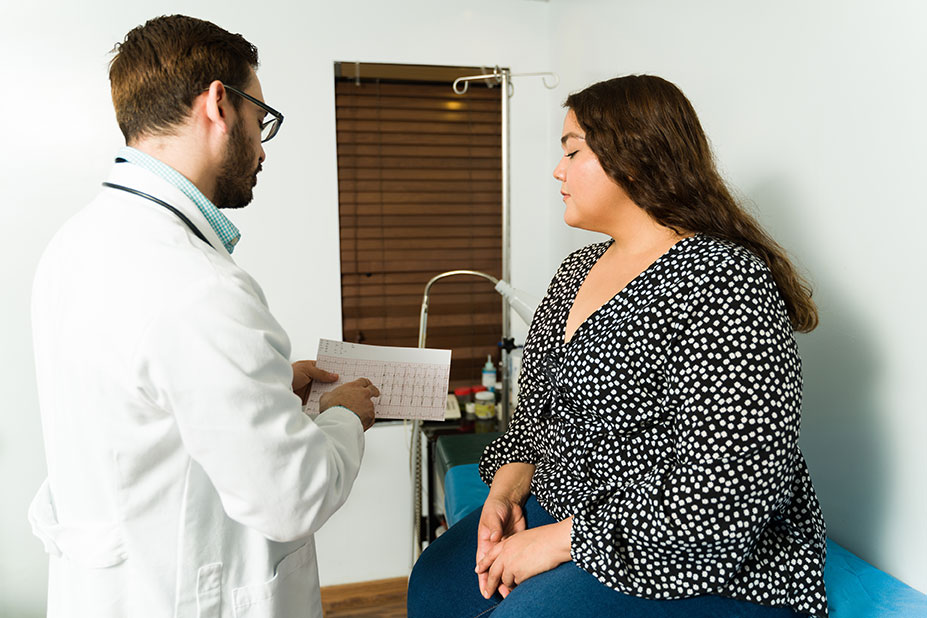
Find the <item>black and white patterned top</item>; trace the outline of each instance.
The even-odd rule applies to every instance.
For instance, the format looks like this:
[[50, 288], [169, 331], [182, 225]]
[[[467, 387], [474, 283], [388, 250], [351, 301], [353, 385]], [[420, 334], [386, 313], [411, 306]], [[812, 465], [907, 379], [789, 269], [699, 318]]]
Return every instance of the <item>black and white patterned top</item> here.
[[644, 598], [673, 599], [711, 593], [819, 616], [828, 614], [823, 579], [825, 525], [798, 442], [801, 400], [800, 362], [785, 306], [767, 266], [747, 250], [705, 235], [684, 238], [580, 325], [568, 344], [564, 342], [566, 320], [579, 287], [611, 242], [588, 246], [571, 254], [561, 265], [533, 319], [525, 347], [517, 410], [509, 430], [486, 449], [480, 463], [481, 477], [489, 484], [499, 466], [512, 462], [528, 462], [536, 466], [530, 490], [557, 520], [573, 516], [571, 554], [575, 563], [612, 588]]

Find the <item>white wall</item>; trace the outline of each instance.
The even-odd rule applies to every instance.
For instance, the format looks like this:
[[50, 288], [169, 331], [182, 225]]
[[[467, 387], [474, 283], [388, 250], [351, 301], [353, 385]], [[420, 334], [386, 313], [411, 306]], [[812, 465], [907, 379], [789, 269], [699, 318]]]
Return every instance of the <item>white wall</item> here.
[[[0, 484], [4, 489], [0, 519], [0, 616], [42, 615], [46, 580], [45, 556], [25, 521], [26, 508], [45, 471], [33, 373], [29, 315], [30, 278], [42, 249], [58, 226], [96, 193], [121, 142], [111, 108], [107, 75], [108, 51], [129, 29], [155, 15], [179, 12], [209, 19], [230, 30], [241, 32], [259, 47], [262, 63], [259, 73], [267, 101], [285, 113], [287, 121], [278, 137], [266, 147], [268, 157], [251, 207], [232, 216], [244, 233], [234, 258], [260, 280], [275, 313], [292, 337], [295, 358], [313, 358], [319, 336], [340, 337], [339, 265], [337, 247], [337, 197], [332, 64], [336, 60], [510, 67], [517, 72], [548, 69], [548, 4], [524, 0], [445, 2], [423, 0], [266, 2], [223, 1], [120, 3], [91, 0], [38, 2], [4, 2], [0, 7], [0, 116], [3, 128], [0, 152], [0, 231], [0, 283], [5, 291], [0, 309]], [[540, 295], [555, 261], [535, 239], [548, 237], [548, 220], [535, 214], [546, 205], [548, 154], [548, 97], [538, 81], [524, 80], [512, 102], [514, 259], [513, 283]], [[342, 517], [332, 522], [331, 539], [324, 528], [318, 539], [322, 574], [352, 572], [353, 581], [393, 575], [378, 566], [378, 555], [392, 553], [388, 531], [376, 528], [384, 509], [393, 516], [408, 507], [404, 452], [395, 454], [401, 465], [395, 485], [395, 504], [385, 504], [376, 490], [385, 486], [371, 467], [401, 442], [397, 428], [371, 429], [369, 457], [358, 485], [371, 499], [352, 497], [348, 506], [367, 524], [357, 535], [379, 543], [364, 554], [361, 542], [338, 543], [352, 525]], [[352, 558], [355, 569], [344, 569], [346, 557]]]
[[[318, 336], [339, 336], [336, 167], [331, 66], [335, 60], [510, 66], [514, 71], [558, 70], [564, 83], [550, 94], [535, 80], [519, 80], [513, 104], [513, 283], [540, 296], [561, 255], [591, 238], [563, 226], [558, 193], [549, 173], [559, 156], [560, 104], [568, 92], [600, 79], [631, 72], [654, 72], [677, 82], [695, 103], [727, 177], [756, 208], [758, 215], [813, 279], [822, 313], [822, 327], [799, 340], [805, 364], [806, 400], [802, 442], [834, 539], [914, 586], [927, 591], [926, 495], [919, 472], [927, 466], [927, 384], [924, 380], [925, 327], [917, 308], [925, 302], [924, 259], [917, 234], [927, 225], [921, 179], [927, 166], [924, 106], [927, 8], [917, 1], [793, 0], [772, 4], [727, 1], [473, 0], [455, 3], [423, 0], [310, 2], [147, 2], [145, 6], [89, 0], [80, 4], [60, 0], [0, 5], [0, 116], [3, 129], [0, 153], [0, 283], [5, 291], [0, 304], [0, 480], [5, 492], [0, 509], [0, 616], [42, 615], [46, 559], [25, 521], [25, 506], [45, 473], [29, 334], [29, 286], [38, 255], [58, 225], [94, 195], [121, 140], [111, 112], [106, 75], [107, 51], [133, 26], [156, 14], [181, 12], [207, 18], [252, 40], [262, 51], [261, 81], [268, 101], [288, 116], [283, 131], [267, 148], [268, 158], [252, 207], [233, 215], [245, 234], [235, 258], [261, 281], [275, 312], [292, 336], [295, 357], [313, 357]], [[367, 463], [372, 465], [396, 443], [398, 430], [382, 428]], [[319, 541], [323, 572], [342, 569], [323, 531]], [[348, 507], [376, 518], [383, 505], [350, 499]], [[379, 484], [374, 473], [359, 480], [359, 487]], [[339, 519], [331, 525], [342, 537], [350, 527]]]
[[[833, 0], [766, 2], [659, 0], [648, 2], [601, 0], [551, 0], [551, 66], [564, 77], [564, 89], [571, 92], [595, 81], [629, 73], [653, 73], [677, 82], [696, 107], [726, 176], [754, 208], [761, 220], [812, 278], [821, 314], [821, 327], [798, 340], [804, 363], [805, 397], [802, 443], [833, 539], [916, 588], [927, 591], [927, 496], [922, 475], [927, 466], [927, 382], [924, 378], [927, 341], [923, 307], [927, 297], [922, 234], [927, 227], [927, 198], [923, 187], [927, 171], [927, 82], [923, 66], [927, 53], [927, 4], [914, 1]], [[552, 245], [568, 250], [589, 238], [552, 225]], [[555, 113], [550, 130], [559, 132], [562, 115]], [[559, 145], [551, 144], [552, 157], [559, 154]]]

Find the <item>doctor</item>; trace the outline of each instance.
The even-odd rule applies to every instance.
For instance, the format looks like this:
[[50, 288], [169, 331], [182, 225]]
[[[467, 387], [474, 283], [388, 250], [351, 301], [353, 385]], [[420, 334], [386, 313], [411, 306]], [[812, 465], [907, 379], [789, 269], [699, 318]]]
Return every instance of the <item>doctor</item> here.
[[365, 430], [373, 424], [376, 387], [365, 378], [339, 387], [322, 400], [323, 411], [314, 421], [302, 413], [300, 396], [312, 380], [336, 380], [307, 361], [290, 365], [290, 340], [270, 312], [259, 285], [230, 258], [240, 234], [218, 209], [248, 205], [265, 153], [261, 144], [275, 135], [284, 117], [266, 104], [256, 73], [258, 51], [247, 41], [208, 22], [182, 16], [156, 18], [131, 31], [117, 49], [109, 71], [116, 116], [126, 141], [99, 196], [64, 225], [44, 253], [34, 283], [33, 318], [38, 385], [49, 476], [30, 507], [30, 522], [50, 555], [48, 616], [189, 616], [322, 617], [313, 534], [346, 500], [361, 463]]

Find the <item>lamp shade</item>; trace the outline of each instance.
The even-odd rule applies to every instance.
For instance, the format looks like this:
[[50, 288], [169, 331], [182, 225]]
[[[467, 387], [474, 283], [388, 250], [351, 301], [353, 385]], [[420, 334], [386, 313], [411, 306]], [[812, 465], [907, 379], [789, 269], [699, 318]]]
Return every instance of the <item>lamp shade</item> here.
[[530, 325], [535, 311], [538, 305], [538, 301], [521, 290], [513, 288], [508, 282], [501, 280], [495, 285], [495, 289], [506, 299], [513, 310], [521, 317], [525, 324]]

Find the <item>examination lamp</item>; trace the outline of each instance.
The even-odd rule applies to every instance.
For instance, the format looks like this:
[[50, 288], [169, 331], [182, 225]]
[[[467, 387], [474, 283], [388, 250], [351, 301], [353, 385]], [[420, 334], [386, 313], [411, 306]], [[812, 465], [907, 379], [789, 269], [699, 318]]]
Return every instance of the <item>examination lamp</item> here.
[[429, 280], [425, 287], [421, 311], [419, 333], [419, 347], [425, 347], [427, 316], [429, 304], [430, 290], [433, 284], [439, 280], [450, 276], [463, 275], [477, 276], [488, 280], [493, 283], [497, 292], [502, 295], [509, 305], [522, 319], [529, 326], [538, 303], [523, 291], [514, 288], [506, 281], [497, 279], [491, 275], [482, 272], [470, 270], [455, 270], [442, 273]]
[[428, 281], [424, 290], [420, 318], [418, 348], [426, 348], [427, 325], [430, 291], [433, 284], [444, 278], [461, 275], [481, 277], [493, 283], [497, 292], [501, 294], [505, 301], [503, 305], [503, 324], [502, 361], [501, 366], [502, 372], [501, 381], [503, 385], [502, 402], [502, 429], [505, 429], [510, 421], [509, 398], [511, 388], [508, 363], [508, 355], [514, 346], [509, 338], [508, 309], [513, 309], [529, 327], [538, 303], [525, 293], [512, 287], [508, 282], [496, 278], [486, 273], [472, 270], [452, 270], [437, 275]]
[[[426, 344], [426, 331], [430, 292], [432, 285], [443, 278], [461, 275], [481, 277], [493, 283], [497, 292], [502, 295], [505, 301], [503, 305], [503, 339], [502, 346], [501, 381], [503, 386], [502, 399], [502, 429], [506, 428], [510, 420], [509, 408], [511, 387], [511, 378], [508, 357], [513, 344], [508, 339], [508, 308], [513, 309], [529, 326], [538, 303], [525, 293], [512, 287], [509, 283], [482, 272], [470, 270], [455, 270], [442, 273], [429, 280], [424, 289], [420, 319], [418, 347], [423, 349]], [[413, 563], [417, 558], [421, 550], [421, 520], [422, 496], [421, 450], [420, 446], [421, 430], [420, 420], [413, 420], [411, 445], [413, 461]]]

